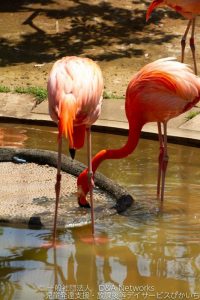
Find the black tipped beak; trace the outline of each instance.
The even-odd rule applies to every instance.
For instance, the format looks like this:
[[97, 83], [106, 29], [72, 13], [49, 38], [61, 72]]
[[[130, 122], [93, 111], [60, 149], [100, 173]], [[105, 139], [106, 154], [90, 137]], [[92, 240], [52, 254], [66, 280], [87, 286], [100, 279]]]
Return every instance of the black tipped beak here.
[[91, 207], [89, 203], [87, 202], [84, 204], [81, 203], [79, 199], [78, 203], [80, 207], [86, 208], [90, 208]]
[[75, 158], [76, 150], [73, 148], [69, 148], [69, 152], [72, 159], [74, 159]]

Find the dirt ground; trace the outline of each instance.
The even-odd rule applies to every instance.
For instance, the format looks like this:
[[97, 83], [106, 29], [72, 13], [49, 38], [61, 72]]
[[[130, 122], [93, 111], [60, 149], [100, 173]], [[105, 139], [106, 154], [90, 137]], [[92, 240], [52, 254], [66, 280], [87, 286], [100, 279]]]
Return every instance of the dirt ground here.
[[[89, 1], [73, 0], [69, 1], [63, 0], [8, 0], [1, 3], [0, 14], [0, 60], [1, 70], [0, 85], [13, 86], [38, 86], [45, 87], [51, 66], [59, 57], [70, 55], [87, 56], [99, 62], [105, 78], [105, 90], [109, 93], [113, 93], [119, 96], [124, 96], [127, 85], [133, 74], [146, 64], [161, 57], [174, 56], [180, 59], [180, 39], [188, 22], [175, 12], [167, 8], [157, 9], [147, 24], [145, 20], [146, 11], [150, 1], [144, 0], [106, 0], [102, 1], [98, 0]], [[191, 54], [188, 45], [186, 51], [186, 62], [191, 64]], [[197, 52], [198, 52], [200, 40], [197, 39]]]

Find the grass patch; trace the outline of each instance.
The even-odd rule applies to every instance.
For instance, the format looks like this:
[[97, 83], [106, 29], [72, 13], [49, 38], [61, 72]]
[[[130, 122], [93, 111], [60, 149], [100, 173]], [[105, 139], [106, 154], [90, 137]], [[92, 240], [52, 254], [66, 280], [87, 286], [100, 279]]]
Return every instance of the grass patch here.
[[11, 89], [8, 87], [4, 86], [0, 86], [0, 92], [2, 93], [6, 93], [11, 92]]
[[15, 87], [14, 90], [14, 92], [19, 93], [25, 94], [29, 94], [33, 95], [36, 99], [37, 100], [37, 104], [41, 103], [41, 102], [47, 98], [47, 89], [46, 89], [39, 87]]
[[18, 87], [12, 88], [5, 86], [1, 86], [0, 84], [0, 93], [7, 93], [11, 92], [15, 93], [28, 94], [32, 95], [36, 98], [37, 104], [41, 103], [43, 100], [47, 99], [47, 89], [45, 89], [41, 87]]
[[189, 121], [190, 120], [199, 114], [200, 114], [200, 111], [191, 111], [191, 113], [190, 111], [186, 117], [186, 121]]
[[[11, 89], [10, 87], [2, 86], [0, 84], [0, 93], [6, 93], [11, 92], [23, 94], [28, 94], [32, 95], [36, 98], [37, 104], [38, 104], [47, 99], [47, 89], [40, 87], [36, 87], [32, 86], [28, 87], [15, 87]], [[103, 95], [103, 99], [124, 99], [124, 96], [122, 95], [116, 95], [115, 93], [104, 91]]]
[[111, 92], [104, 91], [103, 95], [103, 99], [124, 99], [124, 96], [117, 95]]

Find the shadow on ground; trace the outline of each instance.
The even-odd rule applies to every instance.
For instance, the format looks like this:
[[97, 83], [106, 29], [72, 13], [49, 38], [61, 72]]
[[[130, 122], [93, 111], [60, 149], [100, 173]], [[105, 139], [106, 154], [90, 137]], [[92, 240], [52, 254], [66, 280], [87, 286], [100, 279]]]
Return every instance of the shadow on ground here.
[[[106, 1], [66, 1], [42, 0], [32, 1], [24, 0], [18, 1], [8, 0], [1, 3], [1, 14], [6, 22], [6, 15], [12, 15], [13, 19], [7, 23], [7, 31], [9, 34], [14, 23], [18, 22], [21, 32], [18, 38], [5, 34], [0, 39], [0, 48], [1, 66], [13, 65], [21, 63], [41, 62], [49, 62], [65, 55], [81, 55], [87, 53], [87, 55], [96, 60], [104, 60], [108, 61], [119, 58], [137, 56], [139, 57], [144, 55], [144, 44], [160, 44], [171, 41], [176, 35], [169, 32], [164, 32], [161, 27], [156, 26], [152, 35], [152, 28], [145, 22], [146, 10], [150, 1], [130, 1], [128, 6], [123, 7], [119, 5], [120, 1], [116, 0]], [[151, 23], [159, 23], [162, 18], [166, 14], [166, 10], [160, 10], [152, 15]], [[173, 19], [179, 17], [174, 11], [168, 11], [167, 16]]]

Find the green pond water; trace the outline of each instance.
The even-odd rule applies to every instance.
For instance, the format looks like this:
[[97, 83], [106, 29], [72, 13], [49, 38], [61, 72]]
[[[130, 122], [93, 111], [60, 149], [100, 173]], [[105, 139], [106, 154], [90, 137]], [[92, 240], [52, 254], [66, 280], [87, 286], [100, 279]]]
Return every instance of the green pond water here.
[[[115, 215], [98, 221], [95, 226], [96, 235], [102, 235], [108, 239], [105, 243], [93, 244], [85, 243], [82, 238], [90, 235], [91, 226], [61, 230], [58, 231], [58, 239], [63, 245], [55, 249], [42, 247], [43, 244], [51, 239], [52, 230], [32, 230], [25, 228], [0, 226], [0, 299], [102, 299], [192, 299], [200, 299], [200, 168], [199, 149], [180, 145], [168, 144], [169, 154], [169, 161], [166, 180], [165, 198], [162, 212], [159, 208], [159, 203], [156, 199], [156, 189], [158, 142], [141, 139], [137, 148], [130, 157], [120, 160], [111, 160], [103, 162], [99, 169], [102, 173], [128, 189], [135, 199], [137, 203], [136, 207], [130, 209], [122, 215]], [[0, 146], [11, 146], [27, 148], [37, 148], [57, 151], [57, 141], [56, 128], [33, 126], [1, 124], [0, 129]], [[128, 137], [116, 135], [93, 133], [92, 140], [94, 153], [103, 148], [120, 148], [125, 142]], [[86, 164], [86, 147], [77, 153], [76, 159]], [[63, 151], [68, 155], [67, 145]]]

